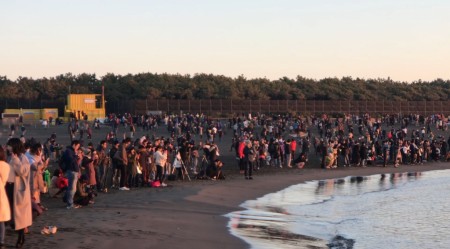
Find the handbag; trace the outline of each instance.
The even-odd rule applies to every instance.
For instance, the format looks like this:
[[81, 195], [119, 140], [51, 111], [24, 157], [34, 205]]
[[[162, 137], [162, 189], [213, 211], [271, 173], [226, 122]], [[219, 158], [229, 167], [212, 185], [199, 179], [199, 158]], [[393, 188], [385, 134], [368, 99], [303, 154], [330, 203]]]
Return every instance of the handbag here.
[[250, 162], [254, 162], [256, 158], [256, 155], [254, 154], [250, 154], [249, 153], [248, 158]]

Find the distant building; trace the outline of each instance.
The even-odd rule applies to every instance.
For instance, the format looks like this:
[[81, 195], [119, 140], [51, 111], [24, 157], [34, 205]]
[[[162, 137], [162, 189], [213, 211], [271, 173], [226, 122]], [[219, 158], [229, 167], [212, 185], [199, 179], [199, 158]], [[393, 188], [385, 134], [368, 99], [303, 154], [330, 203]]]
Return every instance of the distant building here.
[[65, 118], [75, 118], [79, 120], [87, 120], [91, 121], [97, 118], [104, 118], [106, 115], [105, 106], [105, 102], [104, 97], [100, 94], [69, 94], [67, 97], [67, 104], [65, 107]]
[[2, 123], [5, 124], [15, 123], [22, 122], [26, 124], [34, 124], [40, 121], [45, 120], [56, 120], [58, 117], [58, 109], [54, 108], [34, 109], [24, 109], [5, 109], [2, 115]]

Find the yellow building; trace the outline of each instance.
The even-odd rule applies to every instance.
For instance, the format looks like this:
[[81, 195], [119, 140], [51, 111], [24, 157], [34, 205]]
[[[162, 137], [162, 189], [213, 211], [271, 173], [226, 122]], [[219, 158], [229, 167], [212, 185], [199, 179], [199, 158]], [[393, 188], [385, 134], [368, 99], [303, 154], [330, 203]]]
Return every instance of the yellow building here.
[[21, 117], [22, 117], [24, 123], [28, 124], [32, 124], [36, 123], [41, 120], [50, 120], [50, 118], [54, 120], [59, 117], [58, 114], [58, 109], [54, 108], [47, 108], [43, 109], [5, 109], [2, 115], [2, 117], [6, 123], [7, 118], [8, 120], [7, 122], [12, 123], [18, 122], [20, 116]]
[[19, 116], [22, 116], [24, 121], [29, 120], [33, 120], [50, 119], [50, 116], [53, 120], [57, 118], [58, 118], [58, 109], [54, 108], [46, 108], [44, 109], [5, 109], [4, 112], [6, 114], [15, 114]]
[[87, 115], [88, 120], [93, 120], [96, 118], [104, 118], [106, 115], [105, 108], [105, 104], [104, 97], [100, 94], [69, 94], [67, 97], [67, 104], [65, 107], [65, 117], [70, 118], [72, 115], [78, 119], [83, 119], [83, 113]]

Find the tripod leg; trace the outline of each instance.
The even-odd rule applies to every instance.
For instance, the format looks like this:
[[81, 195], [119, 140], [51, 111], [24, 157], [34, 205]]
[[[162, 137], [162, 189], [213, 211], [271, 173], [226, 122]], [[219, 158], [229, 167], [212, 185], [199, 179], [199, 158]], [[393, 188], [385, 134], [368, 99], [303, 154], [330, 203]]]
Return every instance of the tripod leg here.
[[186, 175], [189, 181], [191, 181], [189, 174], [186, 167], [184, 163], [182, 163], [182, 167], [183, 175]]
[[189, 181], [191, 181], [191, 179], [188, 172], [187, 173], [187, 169], [185, 167], [186, 175]]

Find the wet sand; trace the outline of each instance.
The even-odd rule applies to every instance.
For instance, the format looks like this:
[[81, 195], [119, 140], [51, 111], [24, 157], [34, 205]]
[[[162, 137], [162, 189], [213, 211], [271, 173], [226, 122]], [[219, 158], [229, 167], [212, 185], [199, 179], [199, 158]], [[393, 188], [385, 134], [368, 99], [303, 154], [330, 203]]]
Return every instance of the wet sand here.
[[[50, 209], [35, 220], [26, 239], [24, 248], [195, 248], [203, 249], [218, 248], [250, 248], [245, 242], [231, 235], [227, 229], [228, 219], [224, 215], [240, 209], [239, 205], [248, 199], [254, 199], [304, 181], [368, 175], [384, 173], [411, 172], [446, 169], [450, 169], [450, 163], [430, 163], [423, 165], [393, 167], [341, 168], [329, 170], [319, 169], [317, 164], [310, 164], [304, 169], [267, 169], [256, 172], [253, 180], [246, 180], [239, 174], [232, 155], [229, 151], [229, 140], [228, 136], [220, 145], [222, 157], [226, 163], [226, 180], [221, 181], [203, 180], [194, 180], [190, 182], [168, 182], [169, 186], [165, 188], [143, 188], [126, 191], [111, 190], [107, 193], [100, 193], [94, 205], [74, 210], [66, 210], [62, 200], [43, 196], [42, 203]], [[33, 136], [42, 141], [54, 131], [58, 134], [58, 142], [67, 144], [66, 126], [45, 130], [40, 127], [28, 127], [28, 137]], [[53, 235], [41, 235], [39, 230], [48, 225], [56, 225], [59, 231]], [[16, 235], [8, 228], [6, 242], [9, 247], [15, 244]], [[106, 128], [94, 136], [94, 145], [103, 138]], [[1, 136], [5, 139], [5, 127]]]

